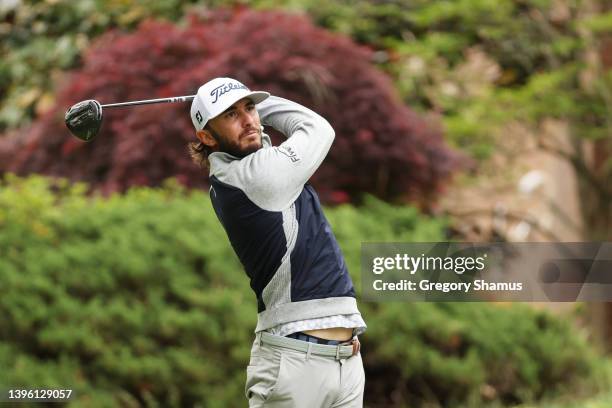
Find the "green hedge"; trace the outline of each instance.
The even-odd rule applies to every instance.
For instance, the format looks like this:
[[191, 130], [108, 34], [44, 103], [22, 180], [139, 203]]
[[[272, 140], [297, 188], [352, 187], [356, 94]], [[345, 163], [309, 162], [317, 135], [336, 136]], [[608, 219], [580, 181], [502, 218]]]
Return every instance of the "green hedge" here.
[[[244, 372], [253, 335], [256, 305], [246, 278], [216, 218], [207, 195], [198, 191], [185, 191], [172, 182], [162, 189], [137, 189], [107, 198], [85, 196], [86, 187], [37, 177], [25, 179], [7, 176], [0, 186], [0, 391], [12, 387], [73, 388], [76, 394], [70, 406], [180, 406], [229, 407], [244, 406]], [[363, 339], [367, 378], [366, 399], [368, 406], [474, 406], [489, 401], [497, 404], [531, 401], [560, 392], [584, 392], [597, 372], [596, 357], [568, 324], [529, 307], [485, 304], [362, 303], [360, 307], [370, 328]], [[395, 207], [369, 198], [361, 208], [342, 206], [326, 210], [345, 254], [355, 282], [359, 286], [359, 249], [362, 240], [427, 241], [444, 239], [445, 221], [427, 218], [410, 207]]]

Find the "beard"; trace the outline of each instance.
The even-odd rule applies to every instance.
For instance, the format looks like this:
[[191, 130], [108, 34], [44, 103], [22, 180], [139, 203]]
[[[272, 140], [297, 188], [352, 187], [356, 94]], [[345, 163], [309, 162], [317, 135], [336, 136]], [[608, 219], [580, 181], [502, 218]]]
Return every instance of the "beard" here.
[[225, 138], [215, 131], [211, 127], [208, 129], [218, 144], [218, 151], [227, 153], [240, 158], [243, 158], [254, 152], [258, 150], [262, 147], [262, 143], [261, 139], [262, 135], [262, 131], [259, 129], [255, 129], [259, 137], [259, 147], [250, 145], [246, 147], [240, 147], [240, 139], [236, 142], [229, 141]]

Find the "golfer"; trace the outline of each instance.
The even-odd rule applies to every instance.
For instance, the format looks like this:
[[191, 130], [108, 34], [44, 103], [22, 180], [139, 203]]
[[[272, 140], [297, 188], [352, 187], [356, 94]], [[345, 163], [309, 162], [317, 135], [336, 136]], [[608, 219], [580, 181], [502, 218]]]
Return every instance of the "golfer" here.
[[[262, 92], [252, 92], [245, 85], [231, 78], [216, 78], [200, 87], [192, 103], [191, 114], [198, 141], [190, 145], [192, 157], [201, 164], [210, 167], [210, 196], [215, 212], [247, 274], [257, 298], [258, 319], [248, 367], [245, 391], [250, 407], [362, 407], [365, 377], [357, 337], [367, 328], [357, 307], [354, 289], [342, 254], [313, 187], [307, 183], [324, 159], [334, 139], [334, 131], [326, 120], [314, 112], [296, 103]], [[269, 136], [264, 133], [262, 124], [273, 127], [288, 138], [278, 146], [272, 146]]]

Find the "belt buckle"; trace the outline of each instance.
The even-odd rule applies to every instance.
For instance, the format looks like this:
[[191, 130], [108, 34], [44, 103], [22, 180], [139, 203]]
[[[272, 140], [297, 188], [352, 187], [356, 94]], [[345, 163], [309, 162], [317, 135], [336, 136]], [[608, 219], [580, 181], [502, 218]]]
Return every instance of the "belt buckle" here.
[[[352, 356], [354, 356], [358, 354], [360, 350], [360, 343], [357, 337], [356, 337], [351, 340], [352, 352]], [[336, 360], [340, 360], [340, 355], [341, 347], [342, 347], [348, 344], [345, 343], [339, 343], [336, 347], [336, 357], [335, 355]]]

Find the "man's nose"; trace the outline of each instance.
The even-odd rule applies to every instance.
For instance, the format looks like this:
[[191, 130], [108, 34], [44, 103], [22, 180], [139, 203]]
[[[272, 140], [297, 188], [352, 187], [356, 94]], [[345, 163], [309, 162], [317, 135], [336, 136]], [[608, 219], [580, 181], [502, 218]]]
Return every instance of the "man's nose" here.
[[245, 128], [250, 127], [254, 127], [255, 125], [255, 121], [253, 116], [248, 112], [245, 111], [241, 113], [241, 118], [242, 126]]

